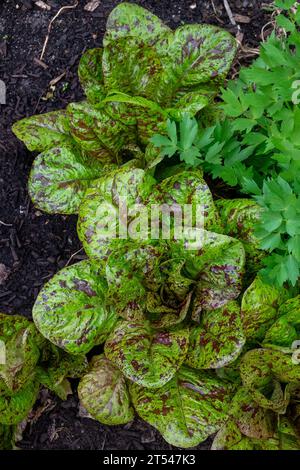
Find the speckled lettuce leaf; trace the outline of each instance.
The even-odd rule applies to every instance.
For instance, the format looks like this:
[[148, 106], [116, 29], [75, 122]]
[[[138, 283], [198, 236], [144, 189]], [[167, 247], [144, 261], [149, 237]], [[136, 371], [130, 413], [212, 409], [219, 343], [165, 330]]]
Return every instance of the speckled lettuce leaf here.
[[103, 163], [120, 163], [120, 151], [126, 144], [135, 143], [135, 134], [130, 132], [131, 128], [120, 121], [111, 117], [106, 113], [104, 108], [99, 108], [84, 100], [83, 102], [68, 104], [67, 111], [70, 121], [70, 132], [75, 141], [88, 156], [99, 160]]
[[86, 51], [82, 56], [79, 63], [78, 72], [79, 79], [82, 87], [87, 97], [88, 101], [92, 103], [97, 104], [103, 100], [105, 96], [105, 92], [103, 80], [102, 67], [102, 62], [103, 48], [94, 48]]
[[272, 411], [262, 408], [252, 400], [252, 397], [246, 389], [241, 388], [234, 397], [230, 411], [228, 420], [222, 427], [215, 437], [212, 446], [212, 450], [298, 450], [300, 442], [299, 435], [291, 421], [287, 416], [277, 415]]
[[167, 110], [169, 117], [177, 121], [180, 121], [186, 115], [193, 117], [210, 103], [211, 100], [209, 94], [201, 93], [201, 91], [197, 91], [195, 92], [193, 91], [185, 94], [178, 100], [173, 108], [168, 108]]
[[202, 369], [218, 368], [223, 367], [232, 362], [238, 357], [245, 343], [240, 314], [240, 308], [238, 302], [232, 301], [222, 307], [209, 312], [204, 312], [201, 318], [201, 326], [192, 329], [189, 342], [189, 351], [185, 362], [193, 368]]
[[235, 199], [231, 200], [221, 199], [215, 203], [220, 215], [224, 229], [224, 233], [230, 236], [238, 238], [244, 244], [246, 255], [246, 259], [247, 273], [257, 272], [261, 268], [260, 261], [266, 255], [263, 251], [259, 249], [259, 241], [254, 234], [255, 224], [259, 221], [261, 210], [260, 206], [250, 199]]
[[264, 339], [263, 344], [272, 347], [277, 346], [284, 349], [286, 348], [290, 350], [294, 341], [300, 340], [300, 295], [297, 296], [286, 301], [279, 307], [278, 312], [279, 317], [271, 326], [267, 331]]
[[279, 413], [285, 413], [290, 400], [290, 394], [289, 387], [285, 385], [294, 382], [300, 382], [300, 364], [293, 364], [292, 356], [279, 351], [265, 348], [249, 350], [244, 356], [241, 362], [240, 371], [244, 387], [246, 387], [255, 401], [264, 408], [270, 409]]
[[278, 288], [265, 284], [260, 277], [256, 277], [255, 279], [245, 292], [242, 299], [241, 308], [241, 313], [244, 331], [247, 339], [253, 341], [262, 341], [268, 329], [273, 323], [278, 316], [278, 308], [288, 297], [288, 292], [283, 288]]
[[0, 450], [12, 450], [14, 445], [14, 438], [15, 430], [14, 426], [11, 426], [0, 424]]
[[41, 289], [33, 308], [33, 319], [40, 332], [50, 341], [59, 347], [72, 354], [85, 354], [95, 345], [103, 343], [116, 322], [116, 315], [113, 308], [106, 306], [105, 298], [107, 287], [106, 281], [98, 275], [97, 269], [92, 267], [89, 261], [85, 260], [73, 265], [62, 269]]
[[94, 356], [91, 362], [89, 371], [81, 380], [78, 389], [79, 398], [81, 403], [90, 415], [95, 419], [104, 424], [111, 425], [118, 425], [125, 424], [133, 420], [134, 416], [134, 411], [131, 405], [130, 400], [129, 392], [127, 387], [126, 380], [121, 371], [110, 361], [103, 355], [99, 356]]
[[237, 49], [237, 45], [235, 39], [226, 31], [214, 26], [208, 25], [185, 25], [180, 27], [174, 32], [170, 33], [167, 42], [163, 39], [156, 44], [159, 57], [162, 57], [163, 65], [163, 71], [161, 74], [160, 86], [156, 93], [157, 101], [170, 102], [175, 103], [185, 93], [192, 90], [199, 85], [224, 79], [229, 70]]
[[223, 78], [229, 69], [236, 50], [236, 42], [230, 34], [215, 27], [207, 25], [189, 25], [178, 28], [175, 32], [171, 31], [156, 17], [147, 11], [135, 5], [127, 4], [115, 7], [109, 18], [104, 43], [103, 66], [104, 81], [107, 88], [114, 88], [135, 95], [140, 95], [165, 105], [172, 105], [193, 87], [214, 80], [218, 77]]
[[[118, 238], [127, 238], [127, 229], [131, 220], [129, 210], [135, 204], [141, 203], [150, 193], [155, 181], [151, 175], [144, 172], [144, 170], [132, 167], [132, 163], [129, 161], [130, 165], [125, 165], [114, 172], [95, 181], [87, 191], [79, 209], [79, 216], [77, 228], [79, 237], [87, 254], [91, 259], [100, 260], [106, 260], [111, 251], [112, 246], [116, 244]], [[120, 215], [119, 206], [124, 208], [127, 207], [128, 216], [127, 221]], [[120, 225], [120, 216], [122, 222]]]
[[9, 393], [0, 382], [0, 424], [7, 425], [13, 425], [19, 423], [26, 418], [35, 402], [39, 391], [39, 384], [37, 380], [29, 380], [21, 389], [14, 393]]
[[135, 4], [124, 2], [113, 9], [108, 17], [106, 27], [106, 31], [104, 39], [104, 47], [115, 41], [122, 38], [127, 38], [127, 36], [133, 36], [141, 42], [150, 42], [148, 43], [153, 44], [159, 39], [164, 37], [166, 33], [171, 32], [170, 28], [165, 25], [158, 17], [147, 10]]
[[43, 385], [56, 394], [60, 398], [63, 400], [67, 399], [68, 395], [72, 394], [71, 386], [68, 378], [79, 378], [86, 372], [88, 365], [87, 358], [83, 355], [74, 355], [68, 354], [63, 351], [58, 349], [57, 353], [52, 355], [51, 357], [46, 363], [39, 366], [37, 370], [37, 378], [40, 382]]
[[139, 6], [126, 3], [122, 3], [115, 8], [110, 14], [108, 18], [106, 31], [103, 42], [104, 46], [103, 61], [103, 72], [105, 85], [108, 90], [115, 89], [134, 95], [140, 95], [151, 98], [159, 81], [159, 74], [162, 69], [162, 61], [155, 49], [155, 43], [160, 39], [166, 37], [171, 30], [161, 22], [161, 20], [151, 13]]
[[179, 447], [187, 448], [195, 446], [212, 434], [218, 431], [226, 419], [234, 387], [219, 379], [215, 375], [202, 371], [197, 371], [183, 366], [167, 384], [158, 389], [144, 388], [136, 384], [130, 384], [130, 392], [134, 406], [139, 416], [158, 430], [169, 444]]
[[23, 141], [27, 148], [31, 151], [38, 151], [40, 152], [51, 149], [52, 147], [73, 145], [74, 141], [70, 133], [69, 118], [68, 113], [64, 110], [60, 110], [38, 115], [23, 119], [13, 124], [12, 129], [14, 133], [19, 139]]
[[200, 242], [186, 238], [170, 242], [170, 250], [172, 257], [176, 257], [185, 259], [185, 272], [186, 276], [197, 281], [195, 293], [195, 298], [193, 306], [193, 316], [195, 320], [202, 309], [209, 310], [221, 307], [229, 301], [237, 298], [241, 290], [245, 259], [245, 253], [241, 242], [231, 237], [199, 229], [197, 232]]
[[142, 386], [156, 388], [160, 387], [171, 379], [184, 361], [188, 350], [188, 343], [189, 331], [187, 327], [183, 328], [178, 327], [173, 329], [162, 331], [158, 331], [153, 329], [150, 322], [146, 321], [142, 322], [131, 322], [121, 321], [110, 335], [105, 344], [105, 354], [123, 373], [126, 377]]
[[130, 241], [120, 240], [120, 245], [115, 247], [114, 251], [109, 256], [106, 264], [105, 273], [108, 285], [107, 302], [113, 305], [118, 316], [128, 320], [142, 320], [145, 316], [147, 308], [147, 302], [148, 288], [152, 291], [158, 291], [163, 283], [163, 276], [160, 270], [160, 262], [164, 255], [164, 246], [154, 242], [149, 244], [138, 241]]
[[[145, 146], [149, 143], [150, 139], [154, 134], [159, 132], [164, 128], [166, 119], [168, 115], [167, 111], [163, 110], [157, 103], [140, 96], [132, 96], [125, 93], [117, 92], [111, 92], [102, 102], [105, 109], [110, 115], [118, 119], [123, 123], [130, 127], [129, 130], [133, 135], [136, 127], [136, 138], [139, 143]], [[107, 104], [114, 107], [116, 113], [112, 114], [109, 110], [106, 109]], [[116, 108], [117, 105], [123, 105], [120, 110]]]
[[35, 372], [35, 368], [40, 356], [39, 346], [42, 346], [43, 342], [33, 323], [29, 321], [25, 318], [17, 315], [10, 315], [0, 314], [0, 382], [12, 393], [18, 392], [26, 383], [34, 377]]
[[73, 214], [77, 212], [84, 193], [94, 179], [98, 178], [102, 175], [115, 168], [113, 164], [107, 165], [102, 165], [98, 160], [86, 158], [77, 151], [68, 148], [56, 147], [41, 153], [35, 160], [30, 174], [28, 186], [30, 195], [33, 202], [36, 207], [46, 212], [51, 213]]
[[[202, 175], [202, 172], [197, 170], [187, 170], [179, 172], [165, 179], [156, 186], [147, 203], [150, 204], [159, 204], [163, 210], [163, 204], [174, 207], [174, 209], [178, 208], [178, 216], [180, 221], [184, 220], [184, 205], [191, 204], [192, 214], [192, 222], [194, 227], [197, 221], [200, 227], [209, 230], [220, 228], [219, 218], [216, 210], [211, 192]], [[174, 221], [174, 214], [171, 214], [171, 220]]]

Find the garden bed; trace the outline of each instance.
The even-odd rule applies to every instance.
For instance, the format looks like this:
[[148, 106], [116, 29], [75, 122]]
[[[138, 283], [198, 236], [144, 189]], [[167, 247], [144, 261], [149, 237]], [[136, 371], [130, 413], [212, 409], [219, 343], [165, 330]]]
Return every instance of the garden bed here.
[[[0, 269], [0, 311], [4, 313], [20, 314], [30, 317], [34, 301], [42, 285], [61, 268], [82, 259], [84, 255], [75, 230], [76, 216], [50, 216], [35, 209], [30, 201], [26, 187], [33, 156], [13, 135], [10, 130], [12, 123], [24, 117], [65, 107], [70, 102], [80, 100], [83, 95], [77, 76], [78, 59], [87, 48], [101, 46], [107, 15], [119, 1], [104, 1], [93, 13], [83, 10], [87, 2], [81, 0], [76, 8], [63, 12], [53, 26], [42, 63], [38, 62], [43, 46], [49, 22], [61, 6], [70, 4], [70, 1], [47, 0], [51, 11], [40, 9], [31, 0], [7, 1], [0, 5], [0, 77], [7, 85], [7, 104], [1, 107], [0, 130], [0, 263], [5, 266]], [[89, 419], [78, 416], [78, 401], [75, 396], [63, 402], [45, 390], [36, 405], [19, 446], [29, 449], [172, 449], [155, 430], [140, 420], [128, 425], [111, 428]], [[240, 38], [243, 47], [234, 66], [232, 73], [238, 70], [240, 63], [250, 62], [261, 39], [261, 32], [270, 19], [268, 12], [263, 10], [262, 5], [270, 2], [235, 0], [229, 2], [237, 23], [236, 27], [231, 23], [221, 0], [193, 1], [135, 1], [160, 17], [173, 29], [183, 23], [209, 23], [221, 26]], [[203, 449], [209, 448], [209, 441], [197, 447]]]

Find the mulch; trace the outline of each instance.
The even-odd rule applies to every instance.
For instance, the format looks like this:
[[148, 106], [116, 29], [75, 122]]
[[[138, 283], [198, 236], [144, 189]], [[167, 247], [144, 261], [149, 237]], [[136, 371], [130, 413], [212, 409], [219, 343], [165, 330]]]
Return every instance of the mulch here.
[[[86, 49], [101, 46], [107, 15], [120, 1], [101, 1], [100, 6], [93, 12], [84, 11], [87, 1], [79, 0], [77, 7], [62, 13], [53, 25], [43, 60], [45, 67], [35, 61], [40, 57], [50, 20], [61, 7], [76, 2], [60, 0], [45, 0], [52, 10], [44, 10], [36, 6], [34, 0], [2, 0], [0, 7], [0, 79], [4, 81], [7, 87], [6, 105], [0, 105], [0, 309], [3, 313], [22, 314], [30, 318], [33, 303], [42, 285], [67, 263], [73, 263], [84, 258], [76, 232], [76, 216], [49, 216], [34, 208], [30, 201], [27, 190], [27, 179], [34, 156], [11, 133], [11, 124], [24, 117], [65, 107], [68, 103], [82, 99], [83, 95], [77, 77], [77, 69], [79, 58]], [[79, 415], [76, 394], [64, 402], [44, 390], [34, 410], [34, 418], [26, 427], [20, 447], [28, 449], [137, 449], [162, 450], [171, 448], [154, 429], [137, 419], [126, 426], [109, 427]], [[245, 49], [235, 66], [249, 62], [254, 56], [248, 52], [258, 47], [263, 26], [270, 20], [270, 13], [263, 9], [270, 1], [229, 0], [231, 9], [235, 16], [237, 25], [232, 25], [224, 8], [222, 0], [183, 0], [179, 1], [155, 0], [143, 0], [135, 2], [149, 9], [163, 19], [173, 29], [184, 23], [204, 22], [218, 25], [238, 35]], [[55, 86], [51, 88], [50, 81], [64, 74]], [[197, 448], [209, 448], [209, 440]]]

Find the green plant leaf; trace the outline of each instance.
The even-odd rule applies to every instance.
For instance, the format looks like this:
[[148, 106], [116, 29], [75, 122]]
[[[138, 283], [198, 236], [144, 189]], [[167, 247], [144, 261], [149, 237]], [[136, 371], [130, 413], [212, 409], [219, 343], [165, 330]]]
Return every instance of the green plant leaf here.
[[219, 379], [212, 374], [206, 372], [194, 370], [183, 366], [169, 382], [159, 389], [143, 388], [136, 384], [130, 385], [130, 392], [134, 406], [140, 417], [157, 429], [168, 443], [174, 446], [186, 448], [195, 446], [220, 429], [226, 418], [233, 390], [233, 386]]
[[145, 387], [158, 388], [170, 381], [185, 359], [188, 348], [188, 344], [189, 332], [188, 328], [178, 328], [162, 331], [158, 331], [152, 328], [150, 322], [131, 322], [121, 321], [116, 327], [107, 340], [105, 344], [105, 354], [123, 373], [127, 378]]
[[[150, 193], [155, 182], [154, 178], [143, 170], [134, 167], [134, 162], [128, 162], [131, 163], [122, 167], [110, 173], [95, 181], [87, 191], [79, 209], [79, 216], [77, 229], [79, 237], [83, 244], [85, 251], [91, 259], [100, 260], [105, 260], [111, 252], [111, 248], [118, 242], [118, 237], [127, 239], [127, 230], [131, 221], [130, 216], [124, 219], [127, 207], [127, 213], [133, 205], [143, 202]], [[121, 235], [126, 231], [125, 236]], [[122, 233], [118, 233], [121, 229]]]
[[0, 388], [2, 381], [9, 392], [13, 393], [18, 392], [22, 387], [26, 385], [27, 381], [34, 379], [36, 365], [39, 359], [40, 353], [39, 347], [42, 347], [44, 340], [39, 334], [33, 323], [21, 316], [17, 315], [10, 315], [0, 314], [0, 338], [1, 342], [0, 383]]
[[264, 283], [260, 277], [256, 277], [252, 284], [248, 287], [243, 296], [241, 306], [241, 314], [245, 335], [248, 340], [259, 341], [263, 339], [267, 330], [278, 316], [278, 308], [288, 297], [288, 292], [283, 288], [278, 288]]
[[41, 152], [59, 146], [69, 146], [75, 144], [70, 133], [70, 126], [68, 113], [64, 110], [59, 110], [23, 119], [13, 124], [12, 129], [14, 133], [20, 140], [24, 142], [27, 148], [31, 151], [37, 151]]
[[89, 102], [96, 104], [100, 103], [105, 97], [105, 93], [103, 80], [102, 67], [102, 61], [103, 49], [101, 48], [88, 49], [82, 56], [79, 63], [78, 72], [80, 82]]
[[185, 274], [189, 278], [197, 281], [193, 310], [196, 317], [202, 309], [207, 310], [218, 308], [226, 304], [229, 300], [233, 300], [237, 298], [242, 288], [242, 277], [244, 272], [245, 254], [242, 244], [237, 240], [228, 236], [206, 231], [206, 230], [195, 231], [192, 241], [189, 237], [174, 241], [170, 243], [170, 249], [173, 257], [185, 259]]
[[33, 319], [40, 332], [50, 341], [59, 347], [72, 354], [83, 354], [89, 351], [93, 346], [103, 343], [116, 321], [116, 316], [114, 310], [105, 306], [105, 298], [107, 287], [106, 281], [97, 275], [97, 269], [92, 267], [89, 261], [85, 260], [61, 270], [41, 289], [33, 308]]
[[39, 383], [35, 380], [29, 380], [21, 389], [13, 393], [8, 393], [3, 387], [0, 383], [0, 423], [4, 425], [12, 425], [17, 424], [24, 420], [27, 416], [31, 410], [37, 398], [39, 390]]
[[35, 159], [29, 178], [29, 192], [34, 205], [45, 212], [52, 213], [72, 214], [77, 212], [85, 191], [90, 185], [92, 181], [115, 168], [113, 164], [104, 166], [98, 161], [93, 159], [89, 159], [70, 149], [56, 147], [42, 153]]
[[204, 312], [201, 318], [201, 326], [192, 329], [189, 344], [189, 349], [186, 361], [186, 364], [197, 369], [206, 369], [223, 367], [232, 362], [238, 357], [245, 343], [245, 338], [243, 333], [242, 324], [240, 316], [240, 308], [237, 302], [232, 301], [228, 303], [224, 307], [218, 308], [210, 312]]
[[299, 382], [300, 378], [300, 364], [294, 364], [291, 356], [275, 349], [262, 349], [254, 349], [246, 353], [241, 362], [240, 369], [241, 377], [244, 385], [250, 392], [254, 400], [261, 406], [282, 414], [286, 411], [290, 398], [290, 394], [288, 388], [285, 390], [284, 384], [291, 382]]
[[125, 424], [133, 420], [134, 416], [134, 411], [130, 403], [130, 398], [125, 378], [120, 371], [103, 355], [99, 356], [94, 356], [90, 364], [90, 370], [80, 381], [78, 389], [78, 393], [81, 403], [90, 415], [95, 419], [104, 424], [111, 425], [118, 425]]

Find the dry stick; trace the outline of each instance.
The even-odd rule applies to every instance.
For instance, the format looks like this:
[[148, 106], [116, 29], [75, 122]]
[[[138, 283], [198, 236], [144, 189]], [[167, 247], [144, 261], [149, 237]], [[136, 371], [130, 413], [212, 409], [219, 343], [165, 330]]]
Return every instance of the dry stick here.
[[236, 26], [236, 22], [234, 18], [230, 7], [227, 0], [223, 0], [223, 3], [228, 16], [232, 25]]
[[79, 253], [83, 250], [83, 247], [81, 248], [77, 251], [71, 255], [71, 256], [67, 262], [65, 266], [66, 267], [67, 267], [73, 258]]
[[12, 224], [8, 224], [4, 222], [1, 220], [0, 219], [0, 224], [5, 226], [10, 227], [12, 226]]
[[48, 43], [52, 25], [55, 20], [64, 10], [76, 8], [78, 5], [78, 0], [76, 0], [75, 4], [74, 5], [66, 6], [62, 7], [51, 20], [48, 26], [48, 32], [46, 37], [44, 43], [41, 55], [39, 60], [42, 61], [46, 48]]

